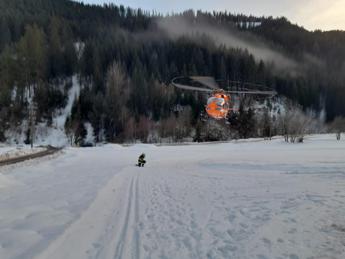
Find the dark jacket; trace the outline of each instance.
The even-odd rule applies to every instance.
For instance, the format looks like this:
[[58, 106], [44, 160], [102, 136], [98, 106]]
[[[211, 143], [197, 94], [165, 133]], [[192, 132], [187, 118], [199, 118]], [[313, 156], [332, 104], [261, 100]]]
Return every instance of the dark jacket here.
[[145, 155], [141, 154], [143, 155], [140, 155], [138, 160], [140, 164], [141, 163], [145, 163], [146, 162], [145, 159]]

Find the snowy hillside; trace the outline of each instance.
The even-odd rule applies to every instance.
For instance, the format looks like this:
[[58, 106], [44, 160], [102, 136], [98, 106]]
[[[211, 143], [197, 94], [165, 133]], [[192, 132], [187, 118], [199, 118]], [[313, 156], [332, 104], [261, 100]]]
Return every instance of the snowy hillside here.
[[[47, 122], [42, 122], [37, 124], [35, 128], [35, 134], [34, 141], [35, 145], [50, 145], [58, 147], [65, 146], [69, 144], [69, 142], [65, 132], [65, 125], [67, 117], [71, 115], [72, 107], [75, 99], [79, 97], [80, 92], [81, 88], [77, 76], [73, 76], [71, 79], [72, 87], [68, 91], [67, 105], [61, 110], [56, 110], [53, 119], [51, 126], [47, 126]], [[9, 129], [5, 134], [8, 142], [11, 144], [23, 144], [26, 138], [26, 133], [28, 129], [28, 121], [24, 119], [19, 127]]]
[[[115, 145], [81, 149], [69, 148], [57, 157], [29, 162], [13, 167], [0, 168], [0, 259], [35, 258], [39, 259], [132, 258], [287, 258], [291, 259], [318, 258], [345, 258], [345, 141], [336, 141], [333, 135], [307, 137], [304, 144], [288, 144], [279, 139], [269, 141], [257, 140], [218, 144], [202, 144], [174, 146], [137, 145], [126, 147]], [[146, 153], [148, 162], [145, 168], [134, 167], [137, 157], [142, 152]]]

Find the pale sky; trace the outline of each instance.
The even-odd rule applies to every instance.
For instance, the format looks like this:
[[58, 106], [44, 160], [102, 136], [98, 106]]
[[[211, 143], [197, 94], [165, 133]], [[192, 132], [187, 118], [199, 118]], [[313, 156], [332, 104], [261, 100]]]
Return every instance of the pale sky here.
[[310, 30], [320, 29], [323, 30], [335, 30], [333, 29], [345, 30], [345, 0], [167, 0], [169, 1], [161, 0], [78, 0], [76, 1], [95, 4], [112, 3], [137, 8], [139, 7], [145, 10], [155, 10], [164, 13], [175, 11], [182, 11], [190, 8], [197, 10], [201, 9], [210, 11], [215, 10], [226, 10], [232, 13], [237, 13], [252, 14], [258, 16], [284, 16], [294, 23], [296, 23]]

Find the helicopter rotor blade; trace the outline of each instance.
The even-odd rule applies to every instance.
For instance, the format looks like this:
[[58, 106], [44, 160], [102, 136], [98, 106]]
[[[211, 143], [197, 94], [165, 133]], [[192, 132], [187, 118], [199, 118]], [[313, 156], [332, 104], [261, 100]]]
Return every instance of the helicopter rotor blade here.
[[183, 89], [186, 90], [198, 91], [205, 92], [209, 92], [207, 93], [213, 92], [213, 90], [205, 88], [191, 86], [185, 85], [180, 84], [172, 82], [172, 85], [176, 87], [177, 88]]
[[238, 87], [247, 87], [250, 86], [248, 87], [262, 88], [260, 89], [264, 88], [268, 88], [265, 85], [261, 84], [247, 82], [239, 81], [227, 81], [227, 83]]
[[249, 95], [256, 95], [273, 96], [277, 94], [277, 92], [275, 91], [263, 91], [257, 90], [259, 91], [253, 90], [245, 89], [247, 90], [231, 91], [224, 91], [228, 94]]
[[[197, 76], [187, 77], [182, 76], [180, 77], [176, 77], [172, 79], [171, 83], [174, 87], [182, 89], [202, 92], [211, 93], [218, 90], [222, 90], [216, 80], [212, 77]], [[273, 96], [277, 95], [277, 92], [263, 85], [238, 81], [226, 81], [231, 86], [226, 87], [224, 92], [228, 94], [239, 95], [250, 95], [269, 96]]]
[[194, 86], [182, 84], [183, 83], [177, 83], [175, 82], [181, 79], [186, 79], [186, 77], [175, 77], [171, 82], [171, 84], [177, 88], [183, 89], [186, 90], [198, 91], [205, 92], [209, 93], [213, 91], [213, 90], [206, 88]]
[[211, 89], [215, 90], [220, 89], [219, 85], [213, 77], [199, 76], [191, 76], [190, 78], [195, 81], [200, 83], [210, 88]]
[[273, 96], [277, 95], [277, 92], [268, 87], [261, 84], [249, 83], [250, 82], [232, 81], [227, 81], [228, 85], [226, 92], [226, 93], [230, 94], [247, 95], [254, 95], [269, 96]]

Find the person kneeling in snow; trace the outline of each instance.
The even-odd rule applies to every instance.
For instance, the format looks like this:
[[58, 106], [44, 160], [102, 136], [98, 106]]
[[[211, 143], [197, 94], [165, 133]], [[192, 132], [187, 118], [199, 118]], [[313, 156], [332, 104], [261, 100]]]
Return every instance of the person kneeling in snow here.
[[144, 167], [144, 166], [146, 162], [145, 158], [145, 154], [143, 153], [139, 156], [138, 161], [138, 166], [140, 167]]

